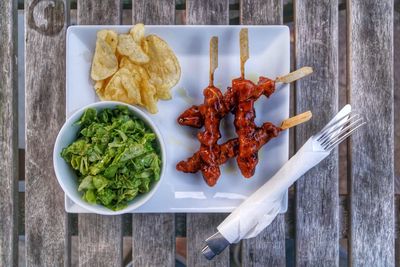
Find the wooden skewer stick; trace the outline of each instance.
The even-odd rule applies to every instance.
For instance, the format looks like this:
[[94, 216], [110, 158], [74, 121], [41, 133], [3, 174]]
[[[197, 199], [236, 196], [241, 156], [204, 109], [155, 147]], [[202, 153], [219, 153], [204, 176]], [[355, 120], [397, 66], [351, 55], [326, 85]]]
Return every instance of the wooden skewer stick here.
[[241, 78], [244, 79], [245, 75], [245, 64], [249, 57], [248, 35], [248, 29], [246, 28], [244, 28], [240, 30], [240, 62], [241, 74]]
[[218, 66], [218, 37], [214, 36], [210, 39], [210, 57], [209, 84], [210, 86], [214, 86], [214, 73]]
[[312, 115], [311, 111], [307, 111], [305, 112], [300, 114], [293, 117], [287, 119], [283, 121], [280, 127], [284, 130], [288, 129], [305, 122], [311, 119]]
[[312, 67], [303, 67], [286, 75], [279, 77], [276, 78], [275, 82], [288, 83], [290, 83], [302, 78], [312, 73], [313, 71]]

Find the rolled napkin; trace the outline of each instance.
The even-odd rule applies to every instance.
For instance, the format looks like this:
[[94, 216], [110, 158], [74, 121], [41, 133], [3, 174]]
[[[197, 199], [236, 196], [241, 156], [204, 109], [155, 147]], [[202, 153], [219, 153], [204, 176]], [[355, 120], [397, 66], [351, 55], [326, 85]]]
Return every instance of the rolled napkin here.
[[[308, 140], [292, 158], [271, 178], [267, 182], [248, 198], [227, 217], [217, 228], [218, 232], [204, 241], [208, 244], [203, 249], [203, 254], [207, 259], [211, 259], [216, 255], [223, 251], [229, 244], [236, 243], [243, 239], [251, 238], [256, 236], [271, 223], [280, 211], [280, 205], [285, 192], [291, 185], [305, 173], [324, 159], [330, 154], [330, 151], [325, 151], [316, 140], [316, 136], [311, 136]], [[324, 128], [324, 129], [330, 126], [337, 121], [347, 117], [351, 110], [351, 105], [346, 105]]]

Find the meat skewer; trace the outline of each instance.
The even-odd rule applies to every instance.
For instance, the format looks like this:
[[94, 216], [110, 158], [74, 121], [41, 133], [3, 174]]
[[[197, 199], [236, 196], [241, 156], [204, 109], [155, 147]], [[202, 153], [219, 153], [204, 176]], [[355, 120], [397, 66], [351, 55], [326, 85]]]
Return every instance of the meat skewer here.
[[210, 63], [209, 86], [203, 90], [204, 100], [204, 104], [201, 106], [199, 108], [200, 113], [204, 114], [204, 131], [198, 134], [198, 138], [201, 144], [203, 144], [207, 146], [211, 146], [217, 143], [221, 136], [219, 129], [220, 121], [223, 116], [220, 115], [225, 113], [225, 106], [223, 102], [223, 97], [222, 93], [219, 88], [214, 86], [214, 74], [215, 70], [218, 66], [218, 38], [214, 36], [210, 41]]
[[[269, 97], [275, 91], [276, 83], [290, 83], [302, 78], [312, 73], [313, 71], [311, 67], [302, 67], [302, 68], [280, 77], [278, 77], [274, 80], [261, 76], [259, 78], [258, 85], [263, 85], [270, 86], [270, 93], [265, 96]], [[194, 105], [187, 109], [178, 117], [177, 121], [180, 125], [192, 127], [197, 128], [202, 128], [204, 125], [204, 114], [200, 111], [205, 104], [201, 104], [199, 105]], [[221, 114], [222, 117], [226, 116], [236, 105], [233, 94], [230, 87], [224, 94], [223, 103], [226, 107], [225, 111], [226, 113]]]
[[214, 86], [214, 74], [215, 70], [218, 66], [218, 38], [214, 36], [210, 41], [210, 62], [209, 85], [208, 87], [204, 89], [204, 104], [199, 107], [198, 111], [203, 115], [204, 131], [198, 133], [197, 137], [201, 145], [198, 153], [194, 157], [201, 160], [202, 163], [199, 167], [202, 172], [204, 177], [207, 177], [207, 184], [215, 184], [220, 175], [219, 162], [218, 162], [221, 156], [221, 153], [228, 153], [230, 148], [228, 144], [226, 152], [223, 146], [219, 146], [217, 143], [221, 136], [219, 128], [221, 119], [226, 112], [222, 92], [218, 88]]
[[[245, 178], [249, 178], [253, 176], [258, 162], [258, 141], [256, 138], [256, 134], [258, 130], [255, 120], [256, 116], [254, 105], [255, 101], [263, 94], [268, 97], [275, 91], [275, 81], [266, 78], [260, 79], [258, 85], [256, 85], [249, 80], [245, 80], [245, 64], [249, 57], [248, 38], [248, 29], [246, 28], [240, 30], [240, 55], [241, 77], [232, 81], [232, 89], [231, 89], [236, 96], [237, 106], [235, 109], [235, 118], [234, 123], [239, 142], [239, 148], [238, 155], [236, 159], [239, 168], [242, 174]], [[287, 80], [292, 81], [297, 76], [293, 74], [285, 79], [279, 78], [278, 81]]]
[[[245, 64], [249, 57], [248, 38], [248, 29], [246, 28], [240, 30], [240, 63], [241, 77], [233, 80], [231, 89], [236, 98], [235, 118], [234, 122], [239, 144], [238, 154], [236, 160], [239, 168], [244, 177], [249, 178], [254, 175], [255, 170], [258, 160], [259, 140], [256, 138], [259, 131], [255, 122], [256, 115], [254, 107], [255, 101], [263, 94], [269, 97], [273, 92], [275, 88], [275, 82], [269, 79], [260, 80], [259, 85], [255, 85], [252, 81], [245, 79]], [[277, 132], [281, 131], [278, 127]]]
[[[285, 130], [307, 121], [312, 117], [311, 111], [308, 111], [283, 121], [280, 127], [275, 126], [271, 123], [267, 122], [262, 125], [262, 127], [257, 128], [254, 137], [256, 141], [256, 146], [258, 150], [265, 144], [272, 139], [278, 136], [281, 131]], [[177, 170], [188, 173], [195, 173], [199, 171], [202, 171], [204, 179], [209, 186], [214, 186], [217, 180], [212, 176], [213, 179], [211, 179], [208, 172], [204, 171], [204, 163], [199, 150], [191, 157], [186, 160], [182, 161], [177, 164]], [[239, 152], [239, 138], [233, 138], [222, 144], [219, 147], [218, 153], [216, 157], [218, 159], [217, 163], [219, 166], [224, 164], [231, 158], [233, 158], [237, 156]]]
[[[311, 67], [304, 67], [281, 77], [278, 77], [274, 80], [261, 76], [260, 75], [258, 84], [260, 88], [266, 90], [264, 94], [268, 97], [275, 91], [275, 83], [290, 83], [312, 73], [313, 71]], [[201, 111], [206, 109], [206, 103], [198, 106], [194, 105], [182, 113], [177, 120], [180, 125], [193, 127], [196, 128], [201, 128], [204, 124], [204, 118], [205, 114]], [[248, 35], [248, 29], [245, 28], [240, 31], [240, 63], [241, 77], [237, 81], [245, 80], [245, 63], [249, 58]], [[223, 103], [225, 106], [225, 112], [221, 112], [221, 116], [223, 117], [234, 108], [237, 103], [235, 102], [234, 93], [230, 87], [224, 95]], [[261, 96], [261, 92], [254, 92], [253, 95], [256, 101]], [[213, 80], [213, 72], [210, 67], [210, 81]], [[251, 84], [253, 82], [247, 81]]]
[[[178, 124], [200, 128], [204, 125], [204, 131], [197, 134], [200, 145], [200, 150], [188, 159], [177, 164], [177, 170], [185, 172], [194, 172], [201, 171], [208, 185], [214, 186], [220, 176], [219, 166], [225, 163], [229, 158], [236, 157], [237, 162], [243, 176], [247, 178], [253, 176], [258, 162], [258, 150], [272, 138], [276, 137], [285, 127], [279, 127], [267, 122], [258, 128], [254, 121], [256, 116], [254, 108], [254, 104], [261, 95], [268, 97], [275, 91], [275, 82], [281, 82], [288, 83], [312, 73], [312, 68], [306, 67], [282, 77], [272, 80], [261, 76], [257, 84], [245, 79], [245, 63], [249, 57], [248, 46], [248, 30], [243, 28], [240, 32], [240, 63], [241, 77], [233, 80], [231, 85], [223, 96], [220, 90], [213, 85], [214, 72], [217, 66], [217, 38], [213, 37], [210, 41], [210, 80], [209, 85], [204, 91], [204, 103], [199, 106], [193, 106], [179, 116]], [[235, 114], [234, 124], [238, 138], [232, 139], [219, 146], [218, 141], [221, 136], [219, 129], [220, 120], [230, 112]], [[312, 116], [306, 117], [302, 118], [307, 120]]]

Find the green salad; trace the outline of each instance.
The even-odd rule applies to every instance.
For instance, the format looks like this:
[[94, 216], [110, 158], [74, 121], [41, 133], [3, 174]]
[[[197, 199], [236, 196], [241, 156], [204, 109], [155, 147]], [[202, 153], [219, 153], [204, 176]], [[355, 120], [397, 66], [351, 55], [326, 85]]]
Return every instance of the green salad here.
[[99, 112], [92, 108], [86, 109], [84, 113], [76, 123], [80, 128], [78, 133], [77, 140], [62, 150], [61, 156], [76, 172], [79, 184], [78, 191], [83, 192], [83, 200], [93, 204], [98, 203], [112, 210], [119, 210], [125, 208], [128, 202], [132, 200], [139, 194], [149, 192], [151, 185], [160, 179], [161, 163], [160, 150], [156, 140], [156, 135], [142, 120], [138, 118], [125, 106], [118, 106], [114, 109], [105, 109]]

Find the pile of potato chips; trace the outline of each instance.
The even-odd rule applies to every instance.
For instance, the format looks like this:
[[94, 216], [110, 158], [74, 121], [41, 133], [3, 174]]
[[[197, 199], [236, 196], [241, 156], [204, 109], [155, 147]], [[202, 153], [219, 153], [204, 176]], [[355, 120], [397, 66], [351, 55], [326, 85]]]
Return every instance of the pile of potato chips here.
[[165, 41], [156, 35], [151, 35], [145, 36], [144, 24], [137, 24], [126, 34], [118, 34], [111, 30], [102, 30], [97, 33], [96, 47], [91, 70], [91, 77], [95, 82], [94, 86], [97, 93], [101, 100], [114, 100], [136, 105], [145, 106], [150, 113], [157, 113], [157, 103], [158, 99], [162, 99], [166, 100], [171, 98], [170, 89], [176, 85], [180, 78], [181, 71], [179, 63], [175, 54]]

